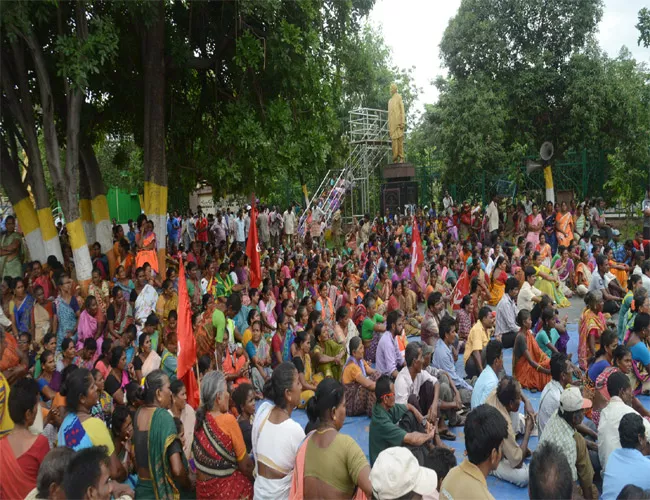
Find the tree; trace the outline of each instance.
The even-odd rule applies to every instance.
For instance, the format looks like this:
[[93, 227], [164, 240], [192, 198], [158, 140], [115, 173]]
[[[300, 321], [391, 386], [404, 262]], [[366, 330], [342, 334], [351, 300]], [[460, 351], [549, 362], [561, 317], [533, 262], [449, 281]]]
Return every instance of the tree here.
[[650, 47], [650, 11], [648, 8], [644, 8], [639, 11], [638, 17], [639, 21], [636, 26], [640, 33], [639, 35], [638, 44], [643, 46], [647, 48]]

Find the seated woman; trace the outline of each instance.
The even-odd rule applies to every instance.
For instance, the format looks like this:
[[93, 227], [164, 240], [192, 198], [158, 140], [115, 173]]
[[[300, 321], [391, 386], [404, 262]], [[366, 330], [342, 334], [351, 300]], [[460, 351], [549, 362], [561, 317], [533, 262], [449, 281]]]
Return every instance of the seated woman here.
[[185, 385], [182, 380], [176, 380], [170, 383], [170, 389], [172, 393], [172, 404], [169, 410], [173, 417], [180, 419], [184, 429], [187, 429], [183, 443], [183, 447], [186, 458], [190, 460], [193, 438], [194, 434], [191, 430], [195, 428], [196, 420], [195, 410], [187, 402], [187, 391]]
[[113, 302], [108, 307], [106, 312], [107, 328], [107, 333], [108, 337], [114, 340], [119, 340], [124, 333], [127, 327], [134, 322], [133, 314], [133, 310], [129, 301], [124, 296], [124, 295], [117, 286], [112, 289]]
[[573, 293], [569, 286], [573, 286], [574, 281], [574, 264], [570, 256], [569, 250], [564, 246], [560, 245], [558, 248], [558, 254], [559, 258], [555, 261], [552, 267], [555, 272], [559, 280], [559, 287], [563, 294], [568, 298], [572, 297]]
[[253, 462], [248, 454], [241, 430], [236, 419], [229, 411], [229, 395], [226, 380], [223, 373], [214, 371], [206, 374], [201, 381], [201, 398], [202, 404], [197, 414], [192, 451], [197, 470], [196, 493], [198, 498], [230, 499], [253, 498]]
[[496, 306], [502, 298], [505, 291], [505, 283], [508, 279], [508, 275], [506, 271], [507, 263], [505, 257], [501, 256], [497, 258], [490, 281], [490, 296], [489, 305]]
[[650, 298], [647, 293], [646, 289], [643, 286], [635, 292], [634, 297], [629, 310], [626, 316], [624, 329], [625, 331], [623, 335], [623, 341], [626, 342], [629, 337], [631, 329], [633, 328], [636, 316], [642, 313], [650, 314]]
[[250, 454], [252, 450], [252, 439], [251, 441], [252, 425], [256, 409], [256, 395], [253, 386], [246, 384], [240, 384], [238, 388], [231, 394], [238, 413], [237, 421], [241, 430], [246, 447], [247, 453]]
[[41, 354], [40, 358], [42, 370], [37, 380], [36, 379], [42, 400], [49, 409], [51, 402], [59, 391], [61, 386], [61, 373], [56, 370], [55, 358], [53, 352], [46, 350]]
[[232, 344], [228, 343], [228, 336], [225, 335], [223, 345], [224, 353], [224, 357], [222, 365], [222, 369], [229, 384], [232, 384], [232, 389], [236, 388], [242, 383], [252, 383], [248, 377], [249, 371], [249, 363], [244, 353], [244, 349], [240, 343]]
[[[105, 391], [112, 397], [116, 404], [126, 404], [125, 389], [130, 380], [129, 374], [127, 371], [126, 354], [123, 346], [115, 346], [111, 352], [111, 356], [110, 361], [111, 369], [105, 380]], [[132, 377], [135, 378], [135, 373], [133, 369], [133, 365], [129, 365], [129, 369], [132, 373]]]
[[106, 423], [107, 427], [110, 427], [112, 422], [113, 404], [112, 398], [105, 390], [105, 378], [99, 370], [93, 369], [91, 372], [96, 384], [98, 396], [98, 401], [91, 411], [91, 416], [99, 418]]
[[546, 242], [546, 234], [542, 232], [539, 237], [539, 242], [534, 249], [540, 253], [540, 260], [541, 264], [550, 269], [551, 265], [552, 249], [550, 244]]
[[32, 332], [32, 310], [35, 302], [33, 297], [28, 293], [26, 281], [20, 277], [13, 280], [12, 284], [13, 294], [13, 298], [9, 304], [9, 312], [8, 316], [12, 323], [11, 327], [15, 338], [18, 338], [19, 332]]
[[619, 336], [619, 340], [623, 343], [626, 332], [627, 332], [626, 323], [627, 316], [634, 301], [634, 297], [637, 291], [641, 291], [647, 295], [647, 293], [643, 285], [642, 276], [632, 274], [628, 282], [628, 290], [621, 304], [621, 308], [619, 311], [619, 315], [617, 327], [617, 331]]
[[134, 357], [133, 364], [136, 377], [136, 382], [142, 381], [148, 374], [155, 370], [159, 369], [161, 360], [160, 356], [152, 348], [152, 344], [150, 336], [148, 333], [143, 332], [140, 336], [138, 343], [138, 354]]
[[535, 391], [542, 391], [547, 383], [551, 380], [550, 369], [550, 359], [539, 347], [531, 330], [532, 324], [530, 313], [527, 309], [521, 309], [517, 316], [517, 324], [521, 327], [516, 337], [513, 349], [513, 374], [522, 387]]
[[379, 372], [371, 368], [369, 364], [364, 360], [364, 347], [360, 337], [353, 337], [350, 341], [350, 354], [343, 369], [342, 380], [345, 389], [346, 409], [347, 416], [356, 416], [365, 414], [371, 416], [373, 407], [376, 402], [375, 391], [375, 381], [381, 376]]
[[97, 341], [93, 338], [86, 338], [84, 341], [82, 350], [79, 353], [79, 367], [89, 369], [87, 370], [92, 370], [98, 358], [97, 347]]
[[334, 378], [340, 380], [343, 364], [346, 356], [345, 347], [337, 343], [330, 338], [329, 330], [320, 322], [314, 329], [314, 335], [316, 343], [312, 350], [312, 359], [318, 371], [326, 377]]
[[251, 378], [256, 391], [262, 393], [265, 382], [270, 378], [272, 373], [271, 364], [271, 352], [268, 344], [262, 335], [261, 328], [261, 320], [256, 320], [250, 326], [252, 333], [252, 339], [246, 345], [246, 350], [252, 367], [251, 374]]
[[297, 370], [301, 388], [299, 408], [305, 408], [308, 401], [313, 396], [317, 386], [324, 378], [321, 373], [313, 373], [310, 353], [311, 349], [311, 334], [304, 330], [296, 333], [295, 345], [297, 349], [296, 354], [292, 360]]
[[601, 291], [593, 291], [587, 293], [584, 299], [585, 307], [581, 315], [579, 322], [579, 342], [578, 346], [579, 366], [584, 372], [589, 368], [588, 363], [589, 358], [594, 357], [600, 346], [600, 338], [606, 328], [606, 318], [601, 311], [604, 303]]
[[369, 499], [373, 491], [370, 481], [370, 466], [364, 453], [352, 437], [339, 432], [345, 422], [346, 408], [346, 399], [344, 387], [337, 381], [328, 378], [319, 385], [315, 397], [310, 400], [307, 410], [309, 421], [306, 431], [311, 431], [298, 450], [290, 496], [292, 498], [351, 498], [359, 488]]
[[190, 498], [189, 492], [194, 489], [189, 474], [189, 469], [172, 415], [168, 411], [172, 403], [172, 396], [169, 379], [161, 370], [155, 370], [146, 377], [142, 394], [144, 405], [137, 410], [133, 419], [133, 438], [135, 462], [138, 481], [135, 491], [136, 498]]
[[101, 270], [94, 268], [92, 271], [92, 278], [88, 288], [88, 296], [94, 296], [98, 304], [98, 312], [102, 318], [105, 317], [110, 300], [109, 295], [109, 282], [102, 278]]
[[[623, 373], [628, 377], [632, 376], [632, 356], [628, 348], [619, 344], [613, 353], [611, 366], [605, 368], [597, 378], [594, 385], [593, 398], [593, 403], [591, 415], [591, 419], [598, 428], [600, 414], [603, 408], [608, 404], [610, 397], [607, 387], [607, 382], [611, 374], [619, 371]], [[650, 420], [650, 413], [636, 397], [633, 397], [631, 407], [645, 418]]]
[[559, 280], [555, 274], [546, 266], [542, 265], [539, 252], [534, 252], [532, 264], [537, 274], [537, 280], [535, 284], [535, 287], [553, 299], [557, 306], [562, 308], [570, 306], [570, 303], [559, 288]]
[[[365, 349], [365, 353], [366, 359], [373, 364], [375, 360], [377, 346], [382, 333], [386, 331], [385, 324], [385, 318], [376, 312], [376, 301], [372, 294], [368, 294], [364, 300], [364, 303], [357, 306], [353, 318], [364, 317], [361, 321], [361, 336]], [[354, 322], [358, 324], [356, 319], [353, 319]], [[400, 282], [400, 287], [403, 285]]]
[[156, 304], [156, 313], [162, 325], [163, 329], [167, 326], [168, 317], [170, 312], [178, 309], [178, 295], [174, 289], [172, 281], [166, 279], [162, 285], [162, 292], [159, 297]]
[[77, 338], [76, 349], [80, 352], [83, 348], [85, 340], [91, 338], [95, 339], [97, 343], [97, 349], [100, 353], [103, 341], [103, 328], [104, 324], [101, 320], [101, 313], [96, 299], [93, 295], [88, 295], [85, 301], [83, 310], [80, 315], [77, 330]]
[[56, 371], [62, 372], [67, 367], [73, 364], [79, 366], [80, 364], [80, 359], [77, 355], [77, 351], [76, 349], [74, 340], [71, 338], [64, 338], [61, 347], [62, 351], [60, 352], [61, 357], [56, 364]]
[[535, 338], [536, 341], [541, 350], [550, 358], [554, 352], [561, 352], [556, 345], [560, 339], [560, 334], [556, 328], [556, 317], [555, 310], [551, 307], [546, 307], [542, 310], [541, 319], [541, 327]]
[[105, 424], [101, 419], [91, 416], [91, 412], [98, 399], [94, 378], [89, 370], [78, 368], [66, 378], [61, 394], [66, 397], [66, 408], [68, 412], [59, 429], [58, 436], [58, 445], [69, 447], [76, 451], [93, 446], [106, 446], [108, 455], [110, 459], [110, 477], [114, 480], [122, 482], [126, 477], [126, 472], [118, 458], [109, 432]]
[[135, 288], [135, 285], [131, 278], [132, 276], [127, 270], [124, 265], [120, 265], [116, 268], [115, 275], [114, 284], [114, 288], [117, 288], [123, 294], [125, 301], [130, 302], [132, 293]]
[[610, 271], [615, 277], [622, 290], [627, 293], [628, 274], [630, 270], [629, 266], [623, 263], [616, 261], [614, 257], [614, 252], [612, 248], [608, 246], [604, 246], [603, 252], [607, 259], [608, 259]]
[[592, 278], [592, 271], [589, 265], [589, 253], [584, 249], [580, 251], [580, 258], [576, 267], [575, 276], [576, 293], [580, 296], [586, 295], [589, 289]]
[[38, 403], [39, 397], [39, 388], [37, 383], [32, 379], [25, 378], [18, 381], [12, 386], [7, 403], [9, 415], [13, 421], [13, 430], [0, 441], [0, 468], [2, 472], [3, 479], [0, 483], [0, 498], [25, 498], [36, 485], [40, 465], [50, 449], [48, 440], [43, 434], [35, 435], [28, 430], [36, 420], [40, 407]]
[[632, 376], [629, 377], [631, 381], [634, 394], [638, 395], [646, 393], [650, 390], [650, 350], [648, 349], [647, 340], [650, 335], [650, 315], [645, 313], [639, 313], [636, 317], [629, 337], [625, 345], [630, 350], [632, 357]]
[[165, 341], [165, 345], [161, 359], [160, 369], [168, 376], [171, 382], [174, 382], [177, 378], [177, 370], [178, 364], [177, 355], [178, 345], [176, 332], [170, 332]]

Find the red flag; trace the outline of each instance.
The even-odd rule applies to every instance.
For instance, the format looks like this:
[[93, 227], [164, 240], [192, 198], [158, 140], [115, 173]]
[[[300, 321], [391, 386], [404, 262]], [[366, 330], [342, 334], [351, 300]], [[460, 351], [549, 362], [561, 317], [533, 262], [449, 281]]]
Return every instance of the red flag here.
[[466, 270], [462, 272], [462, 273], [457, 282], [452, 294], [452, 309], [455, 310], [461, 309], [459, 308], [463, 298], [470, 292], [470, 283], [469, 276]]
[[177, 312], [178, 316], [177, 337], [178, 347], [177, 358], [178, 362], [177, 367], [177, 378], [183, 380], [186, 387], [187, 395], [187, 401], [195, 410], [199, 404], [199, 394], [198, 385], [192, 368], [195, 364], [197, 360], [196, 346], [192, 326], [191, 318], [192, 314], [182, 258], [179, 258], [179, 265], [178, 292], [178, 308]]
[[256, 223], [257, 217], [257, 211], [254, 193], [252, 196], [251, 211], [250, 216], [251, 220], [246, 250], [246, 254], [249, 260], [250, 280], [250, 286], [253, 288], [258, 288], [261, 282], [260, 248], [258, 241], [258, 235]]
[[412, 237], [411, 265], [410, 267], [411, 273], [414, 273], [418, 264], [424, 261], [424, 256], [423, 252], [421, 239], [417, 222], [415, 216], [413, 216]]

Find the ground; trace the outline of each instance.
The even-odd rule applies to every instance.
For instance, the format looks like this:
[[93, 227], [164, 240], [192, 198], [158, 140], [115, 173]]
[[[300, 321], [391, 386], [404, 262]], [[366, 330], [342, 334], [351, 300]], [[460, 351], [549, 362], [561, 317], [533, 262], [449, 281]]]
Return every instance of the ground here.
[[[578, 329], [578, 320], [584, 304], [581, 298], [571, 298], [571, 307], [560, 310], [560, 317], [568, 316], [568, 330], [570, 337], [568, 352], [573, 353], [573, 359], [577, 361]], [[347, 417], [341, 432], [352, 436], [368, 456], [368, 439], [370, 419], [366, 417]], [[487, 481], [489, 489], [493, 496], [500, 500], [511, 499], [528, 498], [527, 489], [518, 487], [490, 476]], [[464, 459], [465, 449], [463, 427], [451, 428], [457, 436], [456, 441], [445, 441], [455, 449], [456, 457], [459, 463]], [[512, 349], [504, 350], [504, 366], [507, 373], [512, 374]], [[304, 411], [297, 410], [292, 413], [292, 417], [303, 426], [309, 421]], [[533, 394], [529, 391], [523, 390], [537, 411], [541, 393]], [[534, 451], [538, 441], [538, 437], [530, 437], [529, 448]], [[646, 407], [650, 407], [650, 397], [645, 396], [639, 398]], [[464, 363], [460, 357], [457, 365], [461, 370]], [[523, 403], [521, 411], [523, 412]]]

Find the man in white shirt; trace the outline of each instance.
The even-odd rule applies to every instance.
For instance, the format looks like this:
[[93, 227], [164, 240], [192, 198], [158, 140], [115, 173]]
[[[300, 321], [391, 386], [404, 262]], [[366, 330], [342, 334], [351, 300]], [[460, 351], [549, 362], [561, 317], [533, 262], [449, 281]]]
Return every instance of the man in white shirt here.
[[[611, 453], [616, 449], [621, 447], [619, 432], [619, 425], [623, 416], [630, 413], [638, 414], [631, 406], [633, 395], [629, 380], [627, 376], [621, 372], [615, 372], [610, 375], [607, 384], [607, 389], [610, 395], [610, 400], [608, 404], [601, 412], [598, 428], [598, 449], [601, 466], [604, 472], [606, 469], [607, 461]], [[647, 420], [643, 419], [646, 435], [650, 435], [650, 424]]]
[[490, 233], [491, 241], [493, 245], [496, 240], [498, 234], [499, 224], [499, 215], [498, 211], [497, 204], [498, 197], [495, 195], [489, 205], [486, 212], [486, 216], [488, 220], [488, 229]]
[[[440, 384], [436, 378], [423, 369], [423, 351], [421, 342], [414, 341], [408, 344], [405, 353], [406, 365], [399, 372], [395, 381], [395, 402], [399, 404], [411, 404], [423, 415], [427, 416], [428, 420], [433, 423], [438, 422], [439, 428], [446, 425], [439, 410], [445, 410], [445, 404], [439, 403]], [[439, 431], [440, 436], [452, 435], [448, 428]]]
[[525, 281], [519, 291], [517, 298], [517, 311], [524, 309], [532, 311], [534, 304], [541, 301], [543, 293], [533, 286], [536, 280], [536, 270], [531, 266], [527, 266], [524, 271], [525, 275]]
[[296, 219], [295, 214], [293, 210], [293, 204], [285, 211], [283, 215], [284, 223], [284, 233], [286, 236], [286, 244], [291, 248], [293, 241], [293, 237], [295, 233], [295, 223]]
[[515, 300], [518, 296], [520, 290], [519, 286], [519, 282], [515, 277], [511, 277], [506, 280], [505, 291], [496, 308], [496, 315], [495, 334], [497, 339], [501, 340], [504, 348], [512, 348], [514, 345], [514, 341], [519, 329], [516, 321], [517, 311]]
[[445, 191], [445, 195], [443, 199], [443, 204], [444, 212], [449, 215], [451, 216], [452, 214], [453, 200], [448, 191]]

